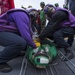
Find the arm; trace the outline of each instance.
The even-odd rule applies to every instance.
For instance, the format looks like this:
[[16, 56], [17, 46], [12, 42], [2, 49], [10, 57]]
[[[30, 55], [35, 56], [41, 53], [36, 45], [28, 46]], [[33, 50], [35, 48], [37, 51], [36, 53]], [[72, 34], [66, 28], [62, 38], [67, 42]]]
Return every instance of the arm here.
[[44, 29], [41, 33], [39, 37], [40, 39], [44, 38], [49, 34], [55, 30], [58, 26], [58, 22], [59, 23], [66, 19], [67, 15], [67, 13], [63, 11], [58, 11], [56, 12], [55, 12], [53, 16], [51, 21], [50, 22]]
[[[31, 29], [30, 22], [28, 15], [24, 13], [20, 12], [19, 11], [19, 15], [18, 12], [14, 13], [11, 13], [12, 17], [13, 17], [16, 24], [21, 35], [26, 41], [28, 44], [29, 45], [34, 48], [36, 47], [35, 43], [33, 42]], [[14, 15], [16, 16], [13, 16]]]
[[[28, 45], [29, 45], [34, 48], [37, 46], [35, 45], [32, 38], [30, 29], [27, 23], [25, 23], [25, 25], [20, 27], [19, 29], [22, 37], [27, 41]], [[22, 25], [22, 24], [21, 23], [21, 25]]]

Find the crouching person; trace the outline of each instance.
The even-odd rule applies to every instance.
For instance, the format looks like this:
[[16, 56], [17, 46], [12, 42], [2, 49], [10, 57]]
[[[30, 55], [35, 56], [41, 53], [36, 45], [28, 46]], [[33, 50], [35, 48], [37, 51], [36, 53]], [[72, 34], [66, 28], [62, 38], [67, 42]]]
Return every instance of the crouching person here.
[[0, 52], [0, 71], [3, 72], [10, 72], [12, 69], [10, 65], [6, 63], [15, 57], [20, 53], [20, 51], [25, 49], [27, 45], [32, 46], [30, 47], [36, 48], [36, 46], [32, 39], [32, 31], [30, 23], [32, 23], [30, 21], [30, 17], [28, 13], [25, 11], [21, 9], [12, 9], [2, 15], [0, 17], [0, 45], [4, 46], [5, 47], [4, 50]]
[[[60, 7], [55, 8], [53, 5], [49, 4], [47, 4], [44, 9], [44, 11], [46, 15], [48, 18], [49, 22], [42, 32], [41, 33], [39, 37], [40, 39], [41, 40], [47, 37], [47, 38], [54, 39], [55, 43], [61, 48], [65, 48], [64, 49], [66, 53], [66, 57], [69, 59], [72, 59], [74, 56], [72, 50], [70, 48], [72, 45], [74, 38], [74, 34], [75, 22], [75, 18], [70, 12], [65, 9], [59, 8]], [[66, 42], [64, 39], [64, 37], [68, 37], [68, 41]]]

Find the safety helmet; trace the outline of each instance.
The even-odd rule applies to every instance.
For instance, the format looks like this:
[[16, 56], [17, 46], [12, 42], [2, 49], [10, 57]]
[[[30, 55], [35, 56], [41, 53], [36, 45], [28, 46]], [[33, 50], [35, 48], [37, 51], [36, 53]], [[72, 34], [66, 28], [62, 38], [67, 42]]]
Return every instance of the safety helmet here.
[[[44, 68], [49, 65], [50, 62], [52, 62], [52, 59], [56, 58], [57, 55], [57, 51], [55, 45], [47, 39], [44, 40], [44, 42], [46, 42], [46, 44], [43, 44], [36, 48], [34, 50], [32, 47], [29, 47], [27, 51], [27, 56], [31, 63], [33, 63], [37, 68]], [[48, 43], [48, 44], [47, 44]]]
[[32, 8], [28, 10], [29, 16], [30, 14], [31, 19], [34, 18], [34, 20], [37, 16], [37, 10], [33, 8]]
[[46, 14], [48, 14], [46, 15], [51, 14], [51, 12], [54, 7], [53, 5], [49, 4], [47, 4], [44, 8], [45, 15]]
[[54, 5], [50, 4], [48, 4], [45, 6], [54, 7]]
[[[51, 52], [49, 50], [50, 48], [49, 45], [46, 45], [46, 46], [45, 45], [42, 45], [41, 47], [38, 47], [39, 48], [33, 49], [33, 50], [30, 50], [29, 54], [29, 59], [37, 68], [45, 68], [46, 66], [48, 66], [49, 62], [51, 62], [53, 57], [52, 57]], [[43, 48], [48, 48], [46, 49], [47, 50], [47, 52]], [[45, 46], [45, 47], [44, 47]], [[47, 46], [47, 47], [46, 47]]]

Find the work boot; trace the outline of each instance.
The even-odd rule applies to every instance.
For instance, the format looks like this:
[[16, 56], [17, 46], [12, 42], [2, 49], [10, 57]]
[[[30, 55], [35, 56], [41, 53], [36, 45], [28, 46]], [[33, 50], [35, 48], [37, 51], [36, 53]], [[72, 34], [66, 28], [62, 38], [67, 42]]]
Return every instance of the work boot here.
[[[69, 60], [75, 57], [74, 56], [74, 55], [70, 47], [69, 47], [65, 49], [66, 54], [65, 55]], [[64, 60], [67, 61], [67, 59]]]
[[6, 63], [1, 63], [0, 66], [0, 72], [6, 73], [11, 71], [12, 70], [11, 66]]

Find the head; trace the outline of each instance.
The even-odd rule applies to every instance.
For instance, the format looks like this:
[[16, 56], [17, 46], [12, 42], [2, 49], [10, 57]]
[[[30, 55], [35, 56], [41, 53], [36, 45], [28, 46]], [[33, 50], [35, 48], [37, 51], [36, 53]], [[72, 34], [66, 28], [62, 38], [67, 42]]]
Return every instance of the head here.
[[59, 7], [59, 4], [57, 3], [55, 3], [55, 7]]
[[44, 2], [41, 2], [40, 5], [41, 8], [44, 8], [45, 4]]
[[29, 13], [31, 20], [32, 21], [36, 20], [38, 13], [39, 12], [35, 9], [30, 9], [28, 13]]
[[48, 4], [44, 7], [44, 11], [46, 15], [50, 15], [55, 12], [55, 7], [52, 5]]

